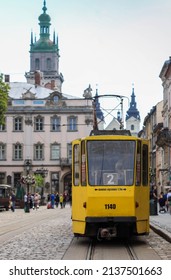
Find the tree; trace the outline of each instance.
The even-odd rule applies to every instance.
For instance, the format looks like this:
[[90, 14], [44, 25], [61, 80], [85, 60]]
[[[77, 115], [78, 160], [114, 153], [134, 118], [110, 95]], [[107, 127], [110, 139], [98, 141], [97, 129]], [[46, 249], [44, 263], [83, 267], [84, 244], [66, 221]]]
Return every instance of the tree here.
[[35, 180], [35, 185], [38, 187], [43, 187], [44, 183], [44, 179], [40, 174], [36, 174], [35, 176], [34, 174]]
[[4, 124], [4, 116], [7, 110], [8, 102], [8, 97], [9, 89], [10, 89], [8, 84], [4, 83], [3, 80], [3, 76], [4, 75], [0, 74], [0, 124]]

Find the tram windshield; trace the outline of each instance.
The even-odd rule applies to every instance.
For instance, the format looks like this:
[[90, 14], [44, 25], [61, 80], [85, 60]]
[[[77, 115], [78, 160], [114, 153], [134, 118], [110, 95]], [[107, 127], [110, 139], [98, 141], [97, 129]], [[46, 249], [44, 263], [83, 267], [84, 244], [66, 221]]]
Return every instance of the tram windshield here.
[[125, 185], [129, 186], [133, 185], [134, 169], [135, 147], [135, 141], [121, 140], [96, 140], [94, 141], [88, 141], [87, 143], [88, 163], [88, 167], [89, 185], [94, 186], [102, 186], [106, 185], [111, 186]]

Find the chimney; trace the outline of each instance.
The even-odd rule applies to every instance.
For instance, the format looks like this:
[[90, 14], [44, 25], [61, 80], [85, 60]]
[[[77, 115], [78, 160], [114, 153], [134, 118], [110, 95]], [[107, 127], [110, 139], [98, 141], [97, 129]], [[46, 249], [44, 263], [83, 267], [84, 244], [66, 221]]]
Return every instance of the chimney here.
[[51, 88], [52, 90], [55, 89], [55, 80], [51, 80]]

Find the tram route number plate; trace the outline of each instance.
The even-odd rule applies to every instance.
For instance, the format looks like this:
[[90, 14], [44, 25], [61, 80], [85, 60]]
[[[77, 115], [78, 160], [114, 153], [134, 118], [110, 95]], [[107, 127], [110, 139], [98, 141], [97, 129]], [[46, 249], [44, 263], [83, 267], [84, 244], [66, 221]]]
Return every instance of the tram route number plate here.
[[118, 185], [118, 174], [116, 173], [103, 173], [103, 184], [106, 185]]

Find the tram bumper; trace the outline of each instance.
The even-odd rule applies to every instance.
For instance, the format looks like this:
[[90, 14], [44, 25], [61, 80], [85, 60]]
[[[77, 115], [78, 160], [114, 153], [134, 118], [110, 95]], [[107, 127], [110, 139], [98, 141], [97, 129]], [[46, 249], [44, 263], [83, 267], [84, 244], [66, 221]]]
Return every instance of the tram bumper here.
[[127, 237], [133, 233], [135, 227], [136, 221], [136, 217], [120, 217], [116, 216], [118, 217], [86, 217], [85, 222], [86, 220], [86, 235], [92, 236], [96, 235], [98, 239], [107, 239], [109, 240], [115, 237]]

